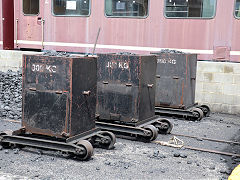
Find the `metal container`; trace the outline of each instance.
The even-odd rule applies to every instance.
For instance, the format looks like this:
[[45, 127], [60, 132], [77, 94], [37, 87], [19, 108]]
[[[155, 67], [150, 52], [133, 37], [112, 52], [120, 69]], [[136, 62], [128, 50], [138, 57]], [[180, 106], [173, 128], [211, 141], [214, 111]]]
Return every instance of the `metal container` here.
[[131, 123], [135, 124], [155, 116], [154, 106], [155, 90], [156, 85], [155, 84], [156, 80], [155, 79], [156, 67], [157, 63], [156, 60], [156, 56], [152, 55], [140, 55], [118, 54], [99, 54], [98, 63], [98, 78], [97, 109], [97, 116], [99, 116], [99, 119], [103, 119], [109, 121], [118, 121], [127, 123]]
[[84, 132], [92, 130], [95, 126], [96, 89], [97, 79], [97, 62], [96, 57], [86, 57], [82, 56], [66, 57], [62, 57], [38, 55], [23, 55], [23, 90], [22, 94], [23, 98], [23, 116], [22, 125], [26, 130], [28, 132], [45, 135], [59, 137], [71, 137]]
[[196, 76], [197, 58], [197, 54], [192, 54], [170, 53], [153, 53], [157, 55], [157, 63], [156, 82], [156, 86], [155, 106], [159, 106], [173, 108], [186, 109], [195, 105], [195, 92]]

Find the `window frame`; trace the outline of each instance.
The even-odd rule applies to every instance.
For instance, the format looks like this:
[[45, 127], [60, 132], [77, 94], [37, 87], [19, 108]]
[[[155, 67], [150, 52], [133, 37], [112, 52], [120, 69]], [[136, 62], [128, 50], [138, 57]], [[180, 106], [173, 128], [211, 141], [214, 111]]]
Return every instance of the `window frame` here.
[[[235, 0], [234, 5], [233, 12], [233, 16], [234, 14], [235, 19], [240, 20], [240, 16], [238, 17], [237, 15], [236, 17], [235, 10], [237, 2], [237, 0]], [[240, 9], [239, 8], [239, 10], [240, 10]]]
[[55, 15], [53, 11], [53, 0], [51, 0], [51, 12], [52, 16], [57, 17], [90, 17], [91, 15], [92, 4], [92, 0], [89, 0], [89, 14], [87, 15]]
[[207, 20], [214, 19], [216, 17], [217, 5], [217, 0], [216, 0], [215, 5], [215, 7], [214, 12], [212, 17], [167, 17], [165, 11], [166, 13], [166, 0], [164, 0], [164, 9], [163, 14], [166, 19], [200, 19], [198, 20], [203, 19], [204, 20], [209, 19]]
[[39, 0], [39, 9], [38, 14], [25, 14], [23, 8], [24, 6], [23, 5], [24, 1], [23, 3], [24, 0], [22, 0], [22, 12], [24, 16], [39, 16], [40, 12], [40, 8], [41, 10], [40, 5], [40, 1], [42, 0]]
[[106, 0], [104, 0], [104, 16], [107, 18], [123, 18], [138, 19], [145, 19], [149, 17], [150, 4], [150, 0], [147, 0], [148, 3], [147, 14], [146, 16], [107, 16], [106, 11]]

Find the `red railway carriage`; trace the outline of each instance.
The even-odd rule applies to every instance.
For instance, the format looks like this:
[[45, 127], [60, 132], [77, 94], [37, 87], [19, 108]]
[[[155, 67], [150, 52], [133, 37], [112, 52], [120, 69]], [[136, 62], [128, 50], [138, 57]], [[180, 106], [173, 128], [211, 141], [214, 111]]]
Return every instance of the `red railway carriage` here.
[[[240, 0], [136, 0], [14, 0], [14, 36], [15, 41], [14, 45], [16, 49], [28, 48], [46, 50], [53, 49], [59, 51], [84, 52], [87, 53], [92, 51], [99, 27], [101, 29], [96, 52], [115, 52], [124, 51], [147, 54], [153, 51], [158, 51], [164, 48], [170, 48], [192, 53], [198, 53], [201, 60], [226, 60], [240, 62], [240, 49], [239, 45], [240, 39]], [[3, 49], [3, 33], [1, 33], [0, 39], [0, 49]], [[2, 1], [0, 1], [0, 9], [2, 9]], [[1, 22], [0, 27], [1, 32], [3, 28]], [[0, 17], [2, 20], [2, 15], [0, 12]]]

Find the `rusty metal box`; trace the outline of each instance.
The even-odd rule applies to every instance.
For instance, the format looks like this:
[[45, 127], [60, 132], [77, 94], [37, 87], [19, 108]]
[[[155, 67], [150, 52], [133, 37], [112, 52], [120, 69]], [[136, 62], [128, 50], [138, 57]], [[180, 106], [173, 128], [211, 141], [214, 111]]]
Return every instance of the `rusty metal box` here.
[[97, 105], [97, 114], [101, 120], [102, 119], [109, 121], [118, 121], [128, 123], [138, 123], [144, 120], [151, 118], [155, 115], [154, 108], [154, 103], [156, 82], [155, 78], [157, 61], [156, 63], [156, 56], [152, 55], [143, 55], [111, 54], [99, 54], [98, 61], [98, 78]]
[[196, 76], [197, 58], [197, 54], [170, 53], [153, 53], [157, 55], [157, 61], [156, 84], [156, 88], [155, 105], [158, 106], [174, 108], [186, 109], [193, 106], [195, 103], [195, 90]]
[[80, 56], [64, 57], [37, 55], [23, 55], [23, 90], [22, 94], [23, 98], [23, 115], [22, 126], [25, 127], [27, 132], [51, 136], [60, 137], [65, 136], [70, 137], [90, 130], [95, 128], [96, 87], [97, 83], [97, 62], [96, 57], [88, 57]]

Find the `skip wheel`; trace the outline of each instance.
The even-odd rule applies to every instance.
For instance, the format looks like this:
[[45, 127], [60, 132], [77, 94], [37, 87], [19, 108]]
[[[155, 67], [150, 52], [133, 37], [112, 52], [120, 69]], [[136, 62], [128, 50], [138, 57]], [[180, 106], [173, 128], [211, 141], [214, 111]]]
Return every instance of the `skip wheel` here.
[[200, 121], [204, 116], [204, 115], [203, 111], [199, 108], [193, 108], [192, 111], [194, 116], [194, 120]]
[[81, 155], [77, 154], [77, 158], [81, 159], [82, 160], [86, 160], [90, 159], [93, 154], [93, 147], [91, 143], [89, 141], [85, 140], [82, 140], [78, 142], [77, 145], [82, 148], [84, 149], [84, 155]]
[[13, 132], [11, 131], [5, 131], [0, 133], [0, 144], [3, 148], [10, 148], [11, 146], [12, 145], [8, 142], [3, 142], [2, 143], [1, 138], [4, 138], [2, 137], [1, 136], [7, 135], [11, 136]]
[[151, 125], [148, 125], [144, 127], [144, 129], [149, 130], [150, 130], [151, 134], [150, 136], [146, 137], [149, 141], [153, 141], [157, 138], [158, 134], [158, 130], [155, 126]]
[[173, 125], [168, 119], [160, 119], [162, 120], [158, 120], [157, 123], [158, 133], [163, 134], [168, 134], [172, 131]]
[[113, 149], [116, 142], [116, 136], [111, 132], [105, 131], [103, 131], [99, 133], [104, 136], [106, 138], [108, 138], [103, 141], [107, 140], [107, 142], [102, 143], [102, 148], [107, 149]]
[[199, 108], [202, 110], [205, 117], [209, 117], [209, 116], [211, 112], [211, 111], [209, 107], [210, 106], [205, 105], [201, 105]]

